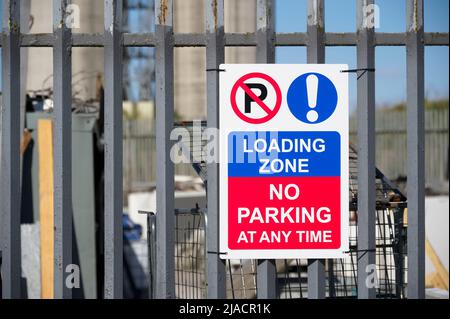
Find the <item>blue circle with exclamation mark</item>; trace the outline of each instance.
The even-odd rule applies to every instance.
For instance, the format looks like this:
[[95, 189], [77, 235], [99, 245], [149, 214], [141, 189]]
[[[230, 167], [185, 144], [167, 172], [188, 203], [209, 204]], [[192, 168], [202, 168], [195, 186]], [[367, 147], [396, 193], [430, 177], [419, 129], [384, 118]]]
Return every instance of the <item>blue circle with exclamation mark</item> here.
[[337, 91], [334, 85], [330, 79], [323, 75], [318, 73], [305, 73], [295, 79], [291, 84], [287, 93], [287, 104], [292, 114], [298, 119], [303, 122], [311, 124], [316, 124], [324, 121], [330, 117], [335, 111], [337, 104]]

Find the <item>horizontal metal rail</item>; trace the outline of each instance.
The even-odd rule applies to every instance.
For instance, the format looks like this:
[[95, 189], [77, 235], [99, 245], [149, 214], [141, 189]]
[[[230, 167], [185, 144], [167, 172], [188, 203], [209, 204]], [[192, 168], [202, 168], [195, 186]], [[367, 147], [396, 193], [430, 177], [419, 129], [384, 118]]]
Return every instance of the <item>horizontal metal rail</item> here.
[[[52, 33], [44, 33], [40, 34], [21, 34], [20, 39], [20, 47], [52, 47], [55, 40]], [[139, 34], [123, 33], [123, 46], [128, 47], [156, 47], [156, 39], [154, 33], [145, 33]], [[186, 33], [184, 34], [174, 34], [174, 47], [206, 47], [207, 38], [205, 33]], [[275, 33], [275, 46], [308, 46], [308, 38], [307, 33], [297, 33]], [[74, 33], [72, 37], [72, 47], [104, 47], [104, 34], [96, 34]], [[354, 33], [324, 33], [324, 42], [325, 46], [357, 46], [357, 35]], [[257, 46], [256, 33], [228, 33], [224, 35], [225, 46], [237, 46], [241, 47], [252, 46]], [[406, 46], [406, 33], [375, 33], [374, 38], [374, 46]], [[449, 34], [437, 32], [424, 33], [424, 45], [429, 46], [449, 46]]]

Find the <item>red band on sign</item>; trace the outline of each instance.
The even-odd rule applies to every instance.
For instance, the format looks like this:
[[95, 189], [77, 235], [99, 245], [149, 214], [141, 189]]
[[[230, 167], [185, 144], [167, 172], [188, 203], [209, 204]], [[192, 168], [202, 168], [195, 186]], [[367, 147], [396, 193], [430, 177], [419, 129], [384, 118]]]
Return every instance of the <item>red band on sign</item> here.
[[[231, 250], [258, 249], [268, 250], [287, 249], [338, 249], [341, 245], [341, 202], [340, 195], [341, 181], [339, 176], [331, 177], [228, 177], [228, 245]], [[272, 199], [261, 194], [268, 194], [271, 185], [283, 185], [294, 184], [299, 187], [301, 196], [295, 200], [278, 199], [275, 195]], [[326, 206], [324, 205], [323, 196], [324, 190], [327, 194]], [[245, 213], [239, 214], [240, 210], [244, 209]]]
[[[230, 98], [231, 105], [233, 110], [238, 117], [244, 121], [253, 124], [260, 124], [268, 121], [274, 117], [278, 112], [281, 106], [282, 96], [280, 88], [274, 79], [264, 73], [254, 72], [245, 75], [238, 79], [234, 85], [231, 91]], [[276, 102], [274, 106], [270, 107], [266, 104], [254, 94], [250, 88], [246, 85], [245, 81], [255, 78], [262, 79], [270, 83], [274, 89], [276, 94]], [[253, 118], [246, 115], [240, 110], [237, 104], [237, 92], [239, 88], [243, 89], [248, 96], [268, 115], [260, 118]]]

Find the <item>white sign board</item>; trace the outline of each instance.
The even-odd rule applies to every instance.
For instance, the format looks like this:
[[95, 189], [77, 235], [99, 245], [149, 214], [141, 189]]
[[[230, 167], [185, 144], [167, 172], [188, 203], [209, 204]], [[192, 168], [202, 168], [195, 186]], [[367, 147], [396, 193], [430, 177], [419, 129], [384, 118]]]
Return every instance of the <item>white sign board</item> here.
[[349, 198], [348, 171], [349, 167], [348, 152], [348, 74], [340, 71], [349, 69], [347, 65], [337, 64], [222, 64], [220, 76], [220, 256], [225, 259], [336, 258], [344, 258], [348, 249]]

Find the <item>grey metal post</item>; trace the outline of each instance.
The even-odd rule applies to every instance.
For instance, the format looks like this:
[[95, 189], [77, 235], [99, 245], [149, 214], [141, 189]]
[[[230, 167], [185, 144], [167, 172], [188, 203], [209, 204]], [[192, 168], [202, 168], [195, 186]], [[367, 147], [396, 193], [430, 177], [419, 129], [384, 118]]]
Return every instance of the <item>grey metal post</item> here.
[[0, 210], [0, 215], [2, 263], [2, 298], [20, 298], [21, 294], [20, 286], [21, 268], [20, 212], [20, 155], [19, 151], [20, 139], [20, 15], [20, 2], [16, 0], [3, 1], [3, 12], [2, 63], [2, 92], [3, 96], [2, 123], [1, 127], [2, 131], [1, 169]]
[[[20, 54], [21, 54], [20, 69], [21, 74], [20, 75], [21, 79], [20, 98], [21, 99], [20, 104], [21, 111], [20, 122], [20, 130], [22, 133], [25, 126], [26, 97], [26, 92], [28, 69], [28, 54], [29, 50], [26, 48], [22, 48]], [[21, 18], [20, 23], [21, 21], [21, 33], [29, 33], [30, 27], [29, 19], [31, 6], [30, 0], [21, 0], [20, 2]], [[22, 170], [22, 164], [21, 167]]]
[[[325, 63], [324, 29], [324, 0], [308, 0], [308, 17], [307, 34], [308, 38], [307, 55], [307, 63]], [[308, 299], [321, 299], [325, 298], [325, 259], [308, 259]]]
[[[257, 0], [257, 17], [256, 26], [257, 58], [256, 56], [257, 63], [275, 63], [274, 30], [274, 17], [275, 17], [273, 1], [271, 0]], [[257, 297], [263, 299], [276, 298], [276, 286], [277, 280], [275, 260], [258, 260], [257, 273]]]
[[54, 150], [54, 222], [55, 229], [54, 246], [54, 299], [72, 298], [72, 291], [65, 285], [65, 268], [72, 263], [72, 150], [71, 136], [72, 132], [72, 117], [71, 113], [72, 99], [71, 83], [72, 79], [71, 48], [71, 30], [66, 24], [67, 6], [70, 0], [53, 0], [53, 30], [55, 38], [53, 50], [53, 59], [54, 113], [54, 134], [53, 138]]
[[424, 56], [423, 33], [423, 0], [408, 0], [407, 5], [407, 33], [406, 37], [407, 69], [407, 148], [408, 152], [407, 169], [408, 220], [408, 284], [407, 295], [408, 299], [425, 298], [425, 233], [424, 188], [425, 184], [424, 173], [424, 94]]
[[[218, 69], [220, 64], [224, 62], [224, 4], [223, 0], [207, 0], [205, 4], [206, 30], [206, 56], [207, 76], [207, 120], [208, 128], [219, 128], [219, 72], [215, 69]], [[217, 163], [207, 163], [207, 208], [207, 259], [207, 294], [208, 298], [226, 298], [226, 281], [225, 262], [219, 258], [219, 170], [219, 164]], [[218, 152], [218, 142], [215, 149]]]
[[175, 280], [174, 234], [175, 228], [174, 197], [174, 165], [170, 157], [170, 150], [171, 146], [170, 135], [174, 120], [173, 73], [173, 4], [172, 0], [157, 0], [155, 3], [156, 25], [155, 31], [156, 35], [156, 109], [156, 182], [157, 186], [156, 205], [157, 209], [156, 216], [156, 222], [157, 228], [156, 232], [157, 240], [156, 263], [156, 298], [175, 298]]
[[155, 282], [154, 277], [156, 272], [155, 263], [156, 240], [156, 217], [153, 212], [149, 214], [148, 223], [148, 228], [150, 233], [148, 238], [149, 244], [150, 242], [149, 249], [149, 270], [150, 274], [149, 283], [149, 298], [154, 300], [155, 292]]
[[[376, 291], [374, 287], [369, 288], [366, 283], [368, 267], [367, 266], [375, 264], [375, 197], [376, 193], [375, 178], [375, 89], [374, 72], [365, 72], [359, 79], [357, 84], [358, 152], [358, 268], [358, 298], [362, 299], [375, 298]], [[366, 14], [367, 10], [367, 6], [373, 4], [373, 0], [357, 0], [357, 68], [374, 68], [374, 47], [373, 40], [374, 36], [373, 29]]]
[[122, 69], [122, 11], [123, 5], [122, 0], [104, 0], [104, 25], [105, 29], [104, 36], [105, 44], [104, 48], [105, 96], [104, 124], [105, 144], [105, 184], [104, 239], [104, 271], [105, 275], [104, 296], [109, 299], [123, 297], [123, 228], [122, 223], [123, 205], [122, 200], [123, 196], [122, 165], [123, 152], [122, 147]]

